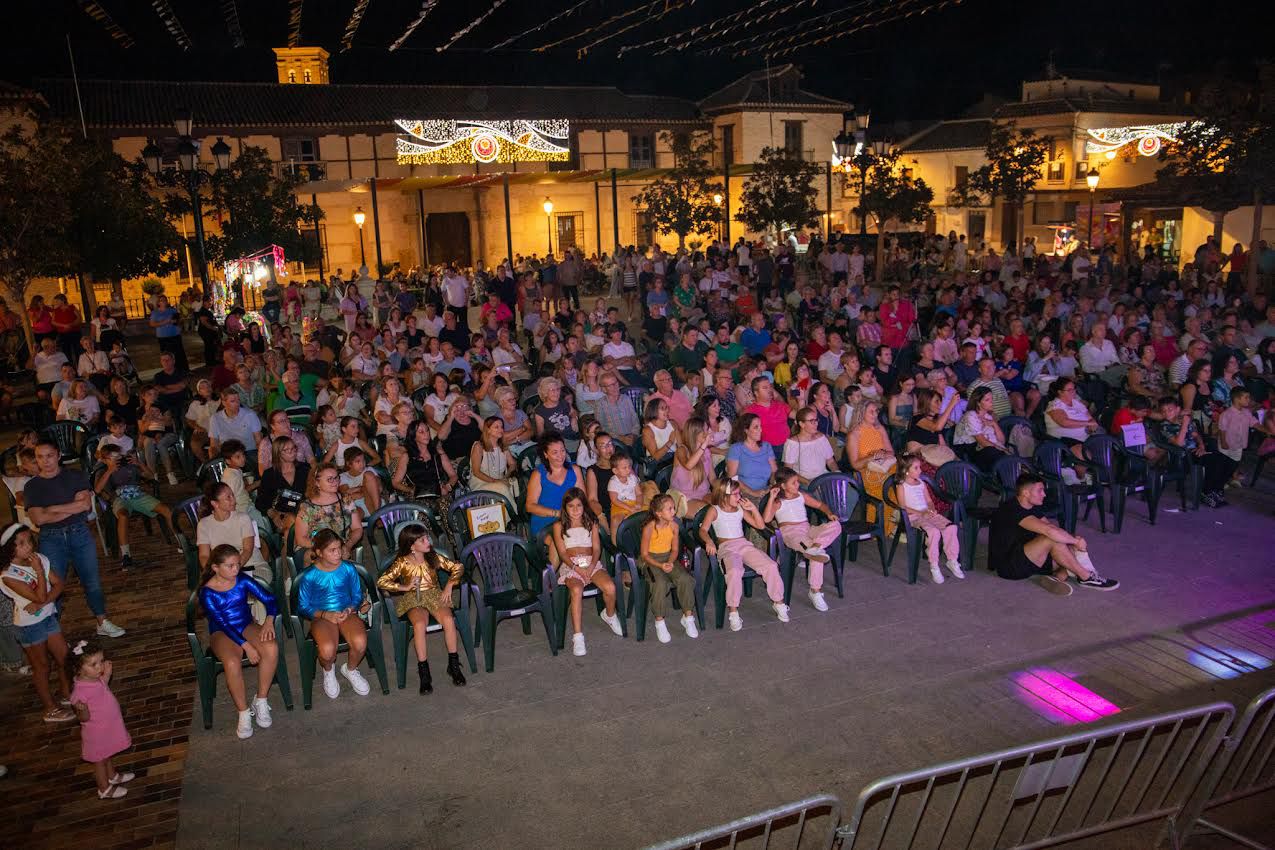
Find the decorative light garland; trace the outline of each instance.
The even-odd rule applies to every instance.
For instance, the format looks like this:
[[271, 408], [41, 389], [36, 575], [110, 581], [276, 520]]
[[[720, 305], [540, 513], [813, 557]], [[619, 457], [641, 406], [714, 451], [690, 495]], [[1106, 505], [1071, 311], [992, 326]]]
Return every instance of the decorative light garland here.
[[790, 13], [804, 5], [815, 4], [819, 0], [798, 0], [783, 8], [760, 16], [759, 11], [782, 0], [761, 0], [750, 8], [715, 19], [708, 23], [695, 26], [683, 31], [661, 38], [624, 46], [617, 51], [617, 56], [622, 56], [626, 53], [651, 47], [662, 46], [651, 55], [661, 55], [665, 53], [682, 50], [700, 35], [719, 37], [742, 27], [751, 27], [780, 15]]
[[[859, 0], [835, 11], [816, 15], [793, 23], [780, 26], [773, 30], [745, 36], [731, 41], [713, 45], [698, 51], [706, 55], [712, 55], [728, 52], [739, 46], [752, 44], [763, 40], [768, 43], [777, 39], [782, 35], [790, 32], [800, 34], [811, 31], [808, 28], [817, 21], [824, 21], [841, 16], [843, 20], [819, 25], [816, 30], [846, 22], [843, 17], [854, 9], [876, 5], [883, 7], [886, 0]], [[787, 13], [793, 7], [786, 7], [763, 14], [753, 19], [749, 23], [763, 23]]]
[[410, 22], [403, 33], [393, 42], [386, 48], [390, 51], [396, 51], [412, 35], [415, 30], [438, 4], [441, 0], [423, 0], [420, 11], [416, 18]]
[[292, 48], [299, 46], [301, 38], [301, 26], [304, 0], [291, 0], [289, 19], [289, 24], [288, 47]]
[[485, 12], [458, 31], [444, 44], [436, 48], [436, 52], [440, 53], [443, 52], [456, 42], [462, 38], [496, 11], [506, 0], [495, 0], [492, 6]]
[[570, 160], [569, 123], [566, 119], [495, 121], [477, 120], [399, 120], [394, 121], [406, 134], [396, 138], [396, 159], [399, 164], [438, 164], [540, 162]]
[[239, 19], [235, 0], [221, 0], [221, 6], [223, 15], [231, 41], [233, 47], [240, 48], [246, 44]]
[[193, 46], [171, 6], [167, 0], [151, 0], [151, 5], [170, 34], [182, 50], [187, 51]]
[[123, 28], [119, 26], [107, 11], [95, 0], [79, 0], [79, 4], [83, 11], [100, 24], [107, 32], [122, 48], [127, 49], [135, 46], [136, 42]]
[[566, 17], [570, 16], [583, 7], [593, 2], [593, 0], [581, 0], [562, 12], [531, 28], [508, 38], [501, 42], [487, 49], [487, 52], [504, 48], [526, 36], [539, 31]]
[[1086, 142], [1085, 153], [1103, 153], [1117, 150], [1128, 144], [1133, 144], [1139, 154], [1145, 157], [1155, 156], [1161, 149], [1163, 140], [1176, 143], [1182, 132], [1194, 122], [1177, 122], [1171, 123], [1108, 128], [1092, 128], [1088, 130], [1089, 138]]
[[367, 10], [370, 0], [357, 0], [353, 9], [342, 38], [342, 52], [347, 51], [351, 48], [354, 37]]

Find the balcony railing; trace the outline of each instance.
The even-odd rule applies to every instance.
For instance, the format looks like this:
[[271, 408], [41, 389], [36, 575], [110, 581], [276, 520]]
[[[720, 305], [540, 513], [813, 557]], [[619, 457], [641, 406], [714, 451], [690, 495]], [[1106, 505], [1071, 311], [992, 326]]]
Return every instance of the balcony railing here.
[[275, 163], [276, 173], [280, 175], [297, 175], [307, 182], [323, 180], [327, 178], [327, 163], [320, 161], [296, 161], [291, 160]]

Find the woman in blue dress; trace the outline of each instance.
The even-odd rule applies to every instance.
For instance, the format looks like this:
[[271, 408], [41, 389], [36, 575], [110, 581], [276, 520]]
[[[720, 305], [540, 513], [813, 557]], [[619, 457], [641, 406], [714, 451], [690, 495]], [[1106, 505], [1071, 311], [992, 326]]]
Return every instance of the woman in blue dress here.
[[569, 461], [563, 437], [556, 432], [548, 431], [540, 438], [539, 449], [541, 461], [531, 475], [528, 483], [526, 499], [527, 512], [530, 517], [530, 536], [533, 541], [538, 540], [542, 532], [558, 518], [562, 508], [563, 497], [568, 490], [580, 486], [579, 478], [574, 467]]
[[[274, 596], [247, 574], [240, 571], [240, 554], [237, 547], [222, 543], [211, 551], [198, 597], [205, 611], [212, 650], [223, 665], [227, 687], [238, 712], [237, 736], [242, 740], [253, 735], [253, 717], [260, 728], [268, 728], [272, 723], [268, 695], [278, 663], [278, 650], [272, 617], [278, 612]], [[244, 656], [257, 667], [258, 681], [256, 695], [250, 707], [247, 701], [242, 666]], [[261, 603], [267, 613], [263, 623], [256, 623], [249, 605], [250, 597]]]

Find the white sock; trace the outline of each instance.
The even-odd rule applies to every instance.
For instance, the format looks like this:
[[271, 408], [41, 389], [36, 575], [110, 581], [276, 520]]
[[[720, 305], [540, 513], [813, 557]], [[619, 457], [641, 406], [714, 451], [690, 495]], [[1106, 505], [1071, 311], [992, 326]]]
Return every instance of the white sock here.
[[1096, 569], [1087, 551], [1074, 551], [1074, 555], [1078, 563], [1083, 567], [1090, 571], [1091, 575], [1096, 574]]
[[121, 556], [127, 556], [131, 555], [130, 548], [130, 544], [121, 544], [120, 548]]

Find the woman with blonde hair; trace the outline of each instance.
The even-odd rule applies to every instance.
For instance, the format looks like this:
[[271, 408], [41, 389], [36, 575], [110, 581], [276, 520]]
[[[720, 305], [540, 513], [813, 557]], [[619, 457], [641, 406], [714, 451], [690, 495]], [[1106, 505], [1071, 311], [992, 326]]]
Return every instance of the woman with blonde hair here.
[[[878, 499], [883, 498], [883, 486], [887, 477], [896, 470], [896, 462], [886, 430], [879, 422], [880, 401], [866, 397], [853, 411], [846, 446], [846, 457], [852, 468], [861, 475], [866, 492]], [[893, 533], [894, 517], [888, 511], [885, 519], [887, 533]], [[875, 505], [869, 505], [867, 511], [869, 522], [875, 518]]]
[[702, 416], [694, 415], [688, 419], [683, 427], [676, 451], [670, 480], [669, 495], [673, 496], [682, 516], [694, 516], [705, 505], [714, 479], [712, 454], [710, 450], [710, 433], [706, 422]]

